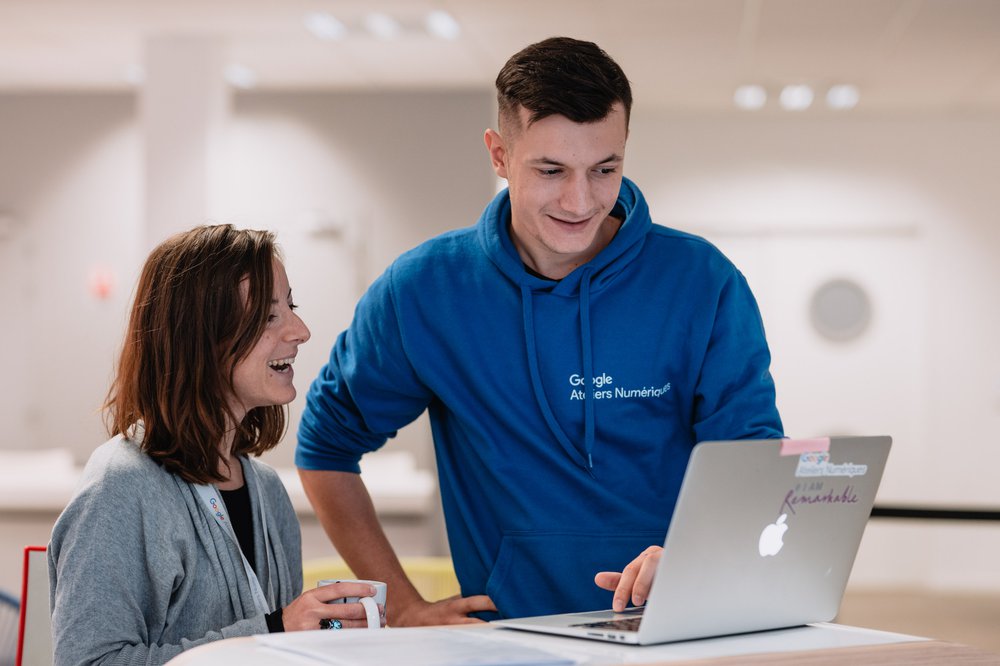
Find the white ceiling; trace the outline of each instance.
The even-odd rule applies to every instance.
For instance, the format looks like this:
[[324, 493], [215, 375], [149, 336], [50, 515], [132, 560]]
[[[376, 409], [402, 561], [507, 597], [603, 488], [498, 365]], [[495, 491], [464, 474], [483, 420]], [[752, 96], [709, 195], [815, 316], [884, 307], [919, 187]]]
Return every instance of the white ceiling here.
[[[595, 40], [622, 64], [633, 83], [637, 105], [684, 110], [731, 110], [733, 90], [742, 83], [762, 83], [773, 98], [786, 83], [811, 83], [821, 95], [833, 83], [853, 83], [861, 89], [861, 102], [856, 111], [1000, 112], [1000, 0], [591, 0], [208, 0], [0, 0], [0, 90], [125, 89], [125, 72], [142, 62], [144, 41], [151, 36], [185, 34], [219, 36], [231, 61], [254, 69], [261, 89], [349, 89], [439, 87], [489, 87], [505, 58], [528, 43], [559, 34]], [[349, 27], [360, 26], [365, 14], [378, 9], [413, 27], [395, 42], [381, 41], [359, 30], [338, 42], [322, 42], [305, 31], [303, 19], [308, 12], [329, 11]], [[455, 42], [435, 39], [418, 29], [431, 9], [445, 9], [461, 24], [462, 34]]]

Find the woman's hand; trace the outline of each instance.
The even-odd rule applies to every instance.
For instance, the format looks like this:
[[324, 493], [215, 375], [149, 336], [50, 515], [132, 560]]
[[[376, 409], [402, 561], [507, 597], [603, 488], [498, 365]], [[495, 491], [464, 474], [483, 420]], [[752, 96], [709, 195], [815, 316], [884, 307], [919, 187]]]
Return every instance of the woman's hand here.
[[[331, 604], [327, 602], [346, 597], [359, 597], [374, 596], [376, 590], [366, 583], [338, 582], [306, 591], [282, 610], [282, 621], [286, 631], [296, 631], [320, 629], [320, 620], [340, 620], [343, 628], [367, 628], [365, 607], [360, 603], [345, 603]], [[385, 611], [380, 607], [383, 618]]]

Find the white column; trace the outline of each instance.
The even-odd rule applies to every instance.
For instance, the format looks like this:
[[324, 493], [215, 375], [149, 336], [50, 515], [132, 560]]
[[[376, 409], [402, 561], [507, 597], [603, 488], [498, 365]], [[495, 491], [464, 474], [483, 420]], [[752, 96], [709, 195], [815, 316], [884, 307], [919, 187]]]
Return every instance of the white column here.
[[145, 80], [140, 97], [140, 110], [144, 142], [145, 196], [145, 248], [150, 249], [169, 235], [212, 220], [215, 193], [221, 164], [223, 138], [230, 111], [230, 90], [224, 79], [224, 47], [222, 41], [213, 37], [181, 35], [151, 37], [145, 44], [144, 60]]

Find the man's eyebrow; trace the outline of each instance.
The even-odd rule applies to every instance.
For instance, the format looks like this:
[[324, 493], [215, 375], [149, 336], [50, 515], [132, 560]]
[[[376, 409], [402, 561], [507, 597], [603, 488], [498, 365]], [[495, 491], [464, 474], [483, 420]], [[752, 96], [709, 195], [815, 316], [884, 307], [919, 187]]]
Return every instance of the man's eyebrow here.
[[[534, 164], [545, 164], [559, 166], [565, 166], [565, 164], [558, 160], [546, 157], [544, 155], [540, 157], [529, 161]], [[615, 152], [602, 160], [595, 163], [598, 164], [603, 164], [623, 161], [623, 156], [616, 153]]]

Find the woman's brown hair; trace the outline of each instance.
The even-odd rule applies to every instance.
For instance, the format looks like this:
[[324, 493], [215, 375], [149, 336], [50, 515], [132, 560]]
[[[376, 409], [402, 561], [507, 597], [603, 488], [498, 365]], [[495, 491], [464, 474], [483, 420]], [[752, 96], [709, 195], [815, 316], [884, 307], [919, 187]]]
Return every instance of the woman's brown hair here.
[[[143, 450], [167, 470], [193, 483], [222, 482], [220, 444], [236, 419], [228, 402], [233, 393], [233, 367], [248, 355], [262, 335], [270, 313], [274, 281], [273, 262], [279, 255], [271, 232], [234, 229], [231, 225], [201, 226], [173, 236], [154, 249], [147, 259], [138, 282], [116, 374], [105, 404], [109, 434], [135, 436]], [[252, 408], [235, 427], [232, 453], [258, 455], [274, 447], [284, 434], [286, 419], [283, 405]]]

